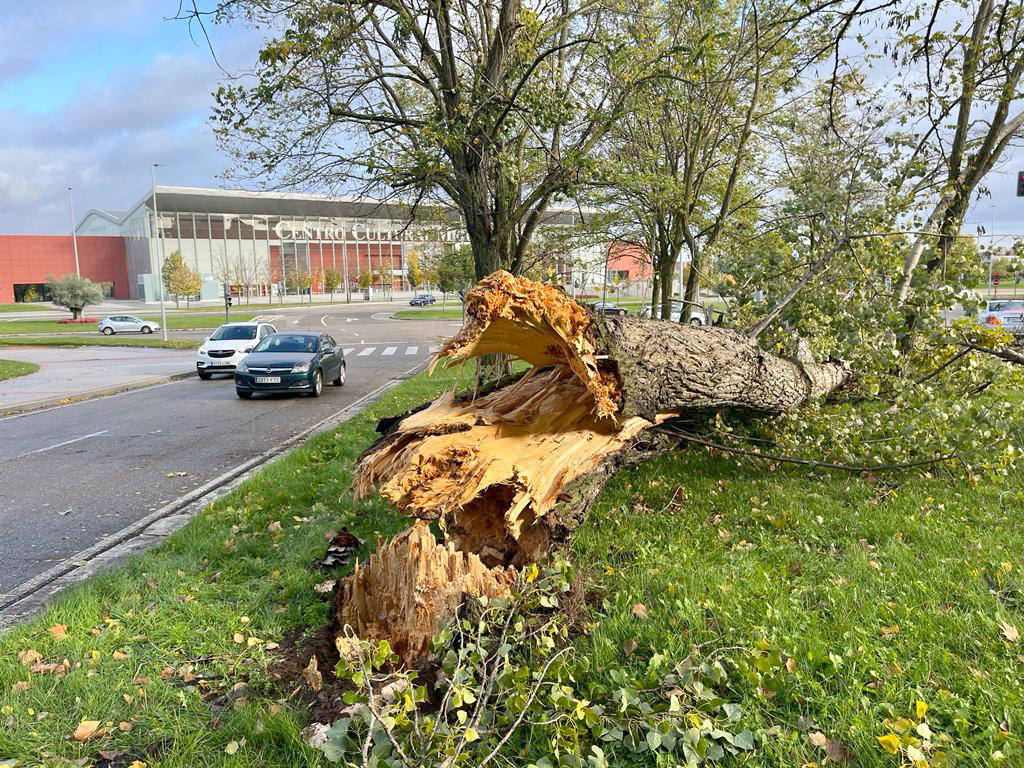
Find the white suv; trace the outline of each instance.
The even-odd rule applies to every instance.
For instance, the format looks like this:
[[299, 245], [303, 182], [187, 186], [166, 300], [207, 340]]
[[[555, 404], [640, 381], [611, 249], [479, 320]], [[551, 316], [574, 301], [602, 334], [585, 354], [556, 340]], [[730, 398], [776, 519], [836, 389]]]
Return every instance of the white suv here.
[[239, 361], [247, 355], [249, 351], [265, 337], [276, 332], [275, 327], [267, 323], [250, 322], [246, 323], [233, 323], [222, 325], [209, 337], [204, 341], [197, 353], [197, 375], [204, 380], [210, 379], [213, 373], [218, 372], [233, 373]]

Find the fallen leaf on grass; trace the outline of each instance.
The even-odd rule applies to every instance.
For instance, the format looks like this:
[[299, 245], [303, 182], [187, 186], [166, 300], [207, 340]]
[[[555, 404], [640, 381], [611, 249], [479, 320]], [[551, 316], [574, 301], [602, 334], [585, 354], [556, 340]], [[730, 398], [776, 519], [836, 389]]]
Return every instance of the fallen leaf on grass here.
[[319, 594], [328, 594], [333, 590], [337, 580], [326, 580], [315, 585], [313, 589]]
[[23, 666], [29, 667], [41, 661], [42, 657], [36, 649], [26, 649], [18, 652], [18, 659]]
[[818, 731], [809, 733], [808, 737], [812, 745], [816, 747], [824, 747], [827, 743], [828, 740], [824, 733]]
[[648, 610], [644, 604], [640, 602], [638, 602], [632, 607], [631, 612], [633, 616], [645, 620], [649, 618]]
[[233, 640], [236, 644], [240, 644], [244, 643], [245, 637], [240, 633], [236, 632], [233, 636]]
[[30, 683], [27, 681], [18, 681], [12, 685], [11, 691], [13, 695], [28, 689], [30, 687]]
[[72, 735], [72, 738], [78, 741], [84, 741], [93, 737], [100, 725], [100, 721], [86, 720], [82, 720]]
[[58, 623], [52, 626], [47, 630], [57, 638], [62, 638], [66, 636], [67, 630], [67, 625]]
[[878, 742], [887, 753], [891, 755], [895, 755], [899, 752], [900, 744], [900, 738], [895, 734], [891, 733], [877, 738]]
[[127, 768], [147, 768], [147, 764], [145, 762], [138, 760], [134, 760]]
[[998, 621], [1002, 635], [1009, 642], [1018, 642], [1020, 635], [1016, 626], [1005, 621], [1000, 617]]
[[134, 727], [132, 723], [126, 721], [122, 721], [118, 723], [118, 728], [121, 732], [126, 733], [130, 732]]
[[268, 531], [272, 533], [278, 532], [282, 530], [282, 524], [278, 521], [272, 521], [268, 526]]
[[112, 654], [112, 658], [116, 660], [124, 660], [128, 658], [128, 654], [120, 651], [114, 651]]
[[279, 644], [275, 642], [269, 642], [264, 646], [266, 650], [276, 650], [280, 648]]
[[231, 755], [235, 755], [238, 751], [240, 747], [239, 742], [235, 741], [231, 741], [226, 745], [224, 750], [225, 754]]

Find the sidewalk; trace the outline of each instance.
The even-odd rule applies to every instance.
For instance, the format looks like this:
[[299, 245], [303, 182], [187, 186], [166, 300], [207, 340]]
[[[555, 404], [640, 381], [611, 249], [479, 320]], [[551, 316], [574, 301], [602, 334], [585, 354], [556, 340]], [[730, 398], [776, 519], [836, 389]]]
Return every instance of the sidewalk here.
[[37, 373], [0, 382], [0, 415], [101, 395], [161, 382], [179, 375], [190, 374], [195, 369], [195, 351], [140, 348], [95, 347], [67, 348], [22, 348], [11, 347], [0, 350], [0, 358], [35, 363], [41, 366]]

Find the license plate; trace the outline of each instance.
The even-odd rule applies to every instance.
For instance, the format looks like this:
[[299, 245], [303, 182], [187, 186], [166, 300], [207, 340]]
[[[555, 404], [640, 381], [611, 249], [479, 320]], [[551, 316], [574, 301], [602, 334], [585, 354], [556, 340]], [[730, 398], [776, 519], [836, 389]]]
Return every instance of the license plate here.
[[256, 376], [256, 384], [276, 384], [281, 382], [281, 377], [277, 376]]

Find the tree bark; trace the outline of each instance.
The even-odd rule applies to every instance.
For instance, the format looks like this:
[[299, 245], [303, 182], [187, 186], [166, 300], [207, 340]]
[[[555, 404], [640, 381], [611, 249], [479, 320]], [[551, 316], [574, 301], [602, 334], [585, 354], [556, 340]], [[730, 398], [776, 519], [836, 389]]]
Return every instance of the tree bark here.
[[[596, 316], [555, 288], [499, 271], [485, 279], [466, 297], [466, 325], [437, 355], [449, 365], [491, 354], [513, 354], [533, 366], [523, 374], [504, 379], [486, 390], [461, 397], [447, 394], [407, 415], [381, 422], [382, 437], [363, 454], [357, 466], [355, 484], [357, 495], [376, 489], [406, 515], [421, 521], [438, 521], [453, 558], [464, 558], [452, 572], [462, 574], [465, 562], [473, 566], [472, 582], [492, 584], [510, 569], [537, 561], [568, 538], [585, 518], [591, 502], [618, 468], [664, 447], [663, 437], [647, 437], [649, 428], [684, 414], [728, 407], [764, 413], [781, 412], [833, 391], [850, 379], [849, 366], [839, 361], [802, 363], [773, 356], [736, 331], [637, 318]], [[402, 563], [376, 563], [376, 573], [390, 585], [394, 573], [407, 574], [402, 588], [435, 591], [437, 575], [408, 564], [408, 547], [391, 547]], [[408, 605], [388, 598], [387, 604], [338, 615], [381, 615], [376, 625], [392, 627], [402, 623], [391, 607], [409, 615]], [[417, 637], [422, 639], [422, 626], [449, 617], [457, 589], [433, 601], [424, 591], [423, 600], [440, 607], [431, 615], [417, 619]], [[349, 583], [342, 594], [392, 594], [392, 586], [374, 586], [372, 576], [363, 571], [358, 589]]]

